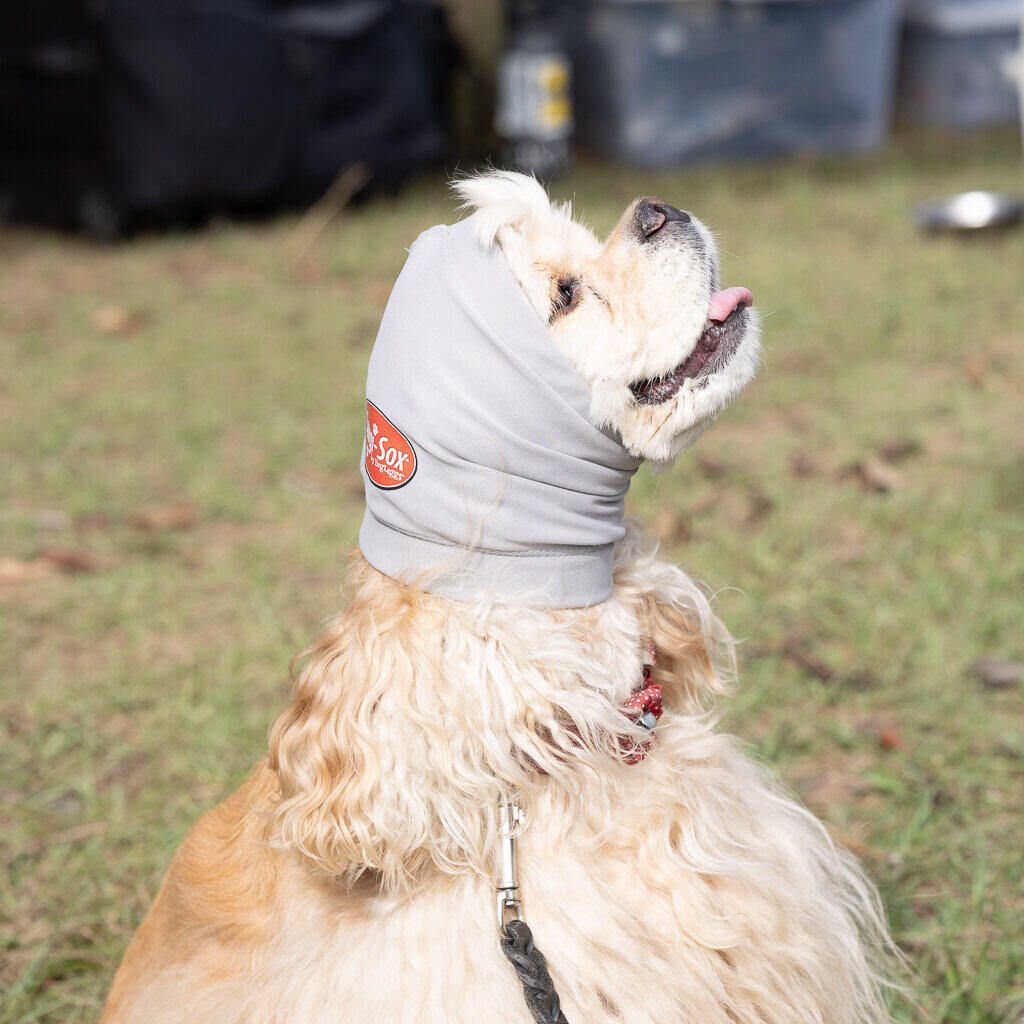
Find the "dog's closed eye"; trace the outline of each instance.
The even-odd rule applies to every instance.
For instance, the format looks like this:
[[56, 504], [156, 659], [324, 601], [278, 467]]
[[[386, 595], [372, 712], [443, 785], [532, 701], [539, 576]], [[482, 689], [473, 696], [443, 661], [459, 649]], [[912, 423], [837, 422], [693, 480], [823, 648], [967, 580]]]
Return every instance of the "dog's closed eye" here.
[[552, 304], [552, 318], [570, 312], [578, 303], [583, 291], [579, 279], [571, 277], [561, 277], [556, 280]]

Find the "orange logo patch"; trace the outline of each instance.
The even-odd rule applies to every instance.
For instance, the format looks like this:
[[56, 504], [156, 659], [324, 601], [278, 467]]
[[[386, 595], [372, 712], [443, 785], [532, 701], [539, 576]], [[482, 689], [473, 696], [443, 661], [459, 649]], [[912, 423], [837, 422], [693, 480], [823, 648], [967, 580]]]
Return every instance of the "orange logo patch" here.
[[381, 489], [397, 489], [410, 482], [417, 469], [416, 453], [411, 443], [397, 427], [371, 402], [367, 401], [365, 448], [365, 465], [367, 474], [372, 484]]

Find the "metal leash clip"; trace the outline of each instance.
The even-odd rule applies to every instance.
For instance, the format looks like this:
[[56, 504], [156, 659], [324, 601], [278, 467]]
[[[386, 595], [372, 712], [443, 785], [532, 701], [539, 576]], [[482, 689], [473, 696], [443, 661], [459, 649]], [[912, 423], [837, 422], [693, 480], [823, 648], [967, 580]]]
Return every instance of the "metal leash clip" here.
[[499, 931], [504, 933], [507, 924], [514, 920], [523, 920], [522, 899], [520, 895], [517, 874], [517, 842], [518, 832], [523, 820], [523, 811], [513, 798], [500, 801], [498, 811], [498, 835], [499, 839], [497, 897], [497, 920]]
[[536, 1024], [568, 1024], [543, 954], [535, 945], [532, 932], [523, 918], [523, 903], [520, 895], [517, 874], [517, 841], [524, 818], [523, 811], [514, 799], [500, 801], [498, 811], [498, 854], [497, 919], [502, 949], [520, 981], [528, 1009]]

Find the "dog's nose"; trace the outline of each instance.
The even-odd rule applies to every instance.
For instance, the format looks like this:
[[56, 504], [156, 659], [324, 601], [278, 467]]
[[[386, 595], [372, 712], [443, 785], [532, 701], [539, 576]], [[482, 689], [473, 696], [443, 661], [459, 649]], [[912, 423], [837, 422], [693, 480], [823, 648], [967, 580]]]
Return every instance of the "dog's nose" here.
[[648, 198], [640, 201], [637, 207], [636, 216], [639, 230], [644, 238], [650, 238], [663, 228], [670, 223], [688, 223], [692, 220], [689, 214], [675, 207], [654, 198]]

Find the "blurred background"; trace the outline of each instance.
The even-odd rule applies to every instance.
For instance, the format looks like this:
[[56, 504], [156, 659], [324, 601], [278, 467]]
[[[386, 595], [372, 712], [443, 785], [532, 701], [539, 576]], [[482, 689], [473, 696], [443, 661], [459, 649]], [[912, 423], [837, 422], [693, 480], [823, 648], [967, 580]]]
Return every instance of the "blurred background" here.
[[389, 290], [418, 231], [456, 216], [445, 181], [487, 163], [533, 170], [601, 233], [635, 195], [654, 194], [699, 214], [720, 236], [725, 279], [750, 285], [765, 316], [766, 369], [748, 393], [668, 476], [638, 475], [629, 503], [672, 555], [717, 593], [720, 612], [741, 640], [741, 685], [726, 705], [726, 724], [760, 752], [880, 882], [897, 939], [915, 968], [898, 1020], [1014, 1024], [1024, 1022], [1024, 640], [1020, 631], [1024, 574], [1024, 273], [1021, 0], [450, 0], [97, 0], [39, 0], [0, 7], [0, 659], [0, 1023], [93, 1021], [122, 951], [189, 824], [232, 790], [265, 748], [265, 729], [287, 698], [289, 661], [333, 609], [363, 505], [358, 464], [366, 361]]

